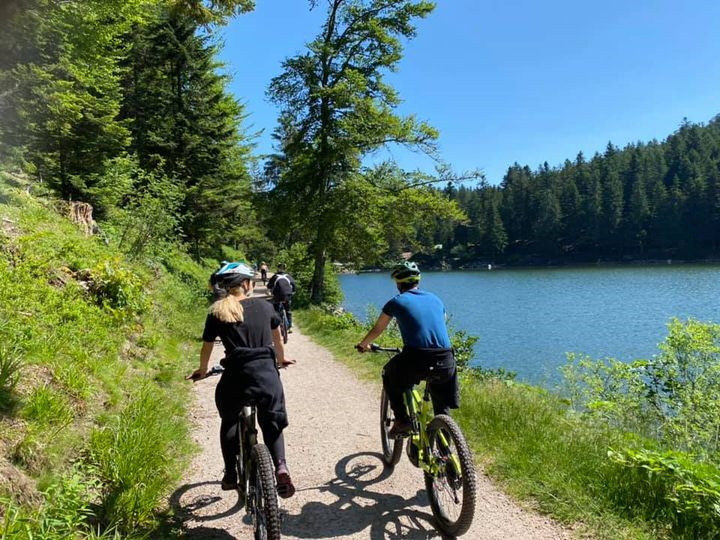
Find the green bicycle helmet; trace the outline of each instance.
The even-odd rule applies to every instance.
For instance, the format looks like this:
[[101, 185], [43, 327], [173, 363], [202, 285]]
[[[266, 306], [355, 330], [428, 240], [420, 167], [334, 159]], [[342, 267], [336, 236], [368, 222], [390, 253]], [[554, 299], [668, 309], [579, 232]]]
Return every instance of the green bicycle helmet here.
[[416, 263], [407, 261], [399, 263], [394, 266], [391, 273], [391, 278], [397, 283], [418, 283], [420, 280], [420, 271]]

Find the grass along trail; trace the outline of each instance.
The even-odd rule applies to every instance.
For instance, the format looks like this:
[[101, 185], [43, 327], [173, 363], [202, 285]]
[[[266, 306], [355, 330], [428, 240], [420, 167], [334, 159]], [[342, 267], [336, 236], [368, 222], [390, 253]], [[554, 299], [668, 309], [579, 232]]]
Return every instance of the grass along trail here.
[[[328, 351], [314, 343], [295, 328], [287, 347], [287, 357], [297, 360], [297, 364], [281, 372], [287, 403], [290, 425], [285, 431], [288, 464], [298, 492], [292, 499], [280, 500], [283, 514], [282, 537], [290, 539], [328, 538], [361, 539], [410, 538], [417, 539], [441, 538], [435, 530], [421, 471], [412, 467], [406, 457], [391, 471], [384, 469], [380, 454], [379, 425], [379, 380], [377, 385], [359, 381], [346, 367], [335, 361]], [[174, 494], [172, 502], [183, 518], [186, 538], [201, 539], [251, 538], [252, 531], [243, 509], [237, 505], [237, 493], [219, 490], [223, 467], [218, 441], [219, 419], [214, 402], [214, 392], [218, 377], [211, 377], [195, 384], [194, 437], [201, 450], [186, 473], [183, 484]], [[478, 500], [473, 527], [464, 537], [470, 539], [548, 539], [569, 538], [570, 534], [548, 518], [525, 511], [495, 487], [483, 474], [478, 474]], [[213, 358], [215, 363], [222, 357], [222, 347], [217, 344]]]

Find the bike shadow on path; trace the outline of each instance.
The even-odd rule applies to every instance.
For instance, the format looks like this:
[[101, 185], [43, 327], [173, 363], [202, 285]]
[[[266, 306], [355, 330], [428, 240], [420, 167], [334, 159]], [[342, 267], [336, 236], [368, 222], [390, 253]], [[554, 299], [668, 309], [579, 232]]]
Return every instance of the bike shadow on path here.
[[[237, 514], [242, 515], [243, 506], [239, 497], [235, 503], [228, 506], [228, 499], [217, 494], [209, 494], [213, 485], [220, 485], [219, 481], [206, 481], [194, 483], [185, 484], [176, 489], [170, 497], [170, 504], [173, 511], [176, 525], [184, 529], [183, 525], [188, 522], [205, 523], [223, 519]], [[222, 529], [205, 526], [199, 526], [185, 531], [184, 538], [197, 538], [223, 540], [228, 540], [236, 538]]]
[[432, 514], [411, 507], [428, 505], [425, 489], [419, 489], [414, 496], [408, 499], [402, 496], [371, 489], [371, 485], [380, 483], [392, 475], [393, 469], [385, 466], [379, 453], [361, 452], [346, 456], [337, 463], [335, 469], [336, 477], [325, 484], [311, 489], [334, 496], [335, 500], [329, 503], [314, 501], [306, 503], [298, 515], [286, 514], [283, 518], [283, 534], [300, 538], [344, 538], [369, 529], [369, 539], [374, 540], [401, 538], [423, 540], [443, 537], [434, 528]]

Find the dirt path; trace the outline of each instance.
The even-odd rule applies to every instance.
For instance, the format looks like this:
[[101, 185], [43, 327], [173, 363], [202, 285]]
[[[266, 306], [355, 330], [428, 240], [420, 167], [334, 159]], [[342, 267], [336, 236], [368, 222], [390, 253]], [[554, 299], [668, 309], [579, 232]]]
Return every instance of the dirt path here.
[[[434, 528], [421, 473], [404, 458], [391, 473], [384, 469], [379, 453], [378, 420], [378, 387], [358, 380], [347, 368], [336, 362], [328, 351], [315, 344], [297, 330], [290, 337], [287, 356], [297, 360], [297, 365], [282, 372], [290, 424], [285, 432], [288, 463], [298, 491], [292, 499], [281, 501], [283, 512], [283, 537], [290, 539], [331, 538], [379, 540], [389, 538], [430, 539], [440, 537]], [[182, 515], [187, 538], [196, 539], [252, 538], [252, 531], [243, 509], [237, 506], [237, 493], [220, 491], [219, 483], [223, 470], [218, 438], [219, 420], [214, 403], [214, 391], [218, 378], [214, 377], [195, 383], [194, 438], [202, 449], [187, 472], [183, 485], [175, 492], [172, 502]], [[464, 539], [547, 539], [570, 538], [569, 534], [547, 518], [524, 511], [497, 489], [480, 473], [478, 480], [478, 502], [473, 526]], [[221, 346], [216, 346], [213, 359], [218, 360], [222, 357]]]

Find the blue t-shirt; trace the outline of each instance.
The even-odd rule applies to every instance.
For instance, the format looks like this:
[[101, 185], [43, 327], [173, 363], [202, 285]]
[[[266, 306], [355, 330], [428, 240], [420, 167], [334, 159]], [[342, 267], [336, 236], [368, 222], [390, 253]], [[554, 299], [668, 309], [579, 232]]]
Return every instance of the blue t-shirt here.
[[405, 346], [417, 348], [451, 348], [451, 345], [445, 322], [445, 309], [441, 300], [435, 295], [429, 292], [415, 288], [397, 295], [386, 303], [382, 310], [386, 315], [396, 318]]

